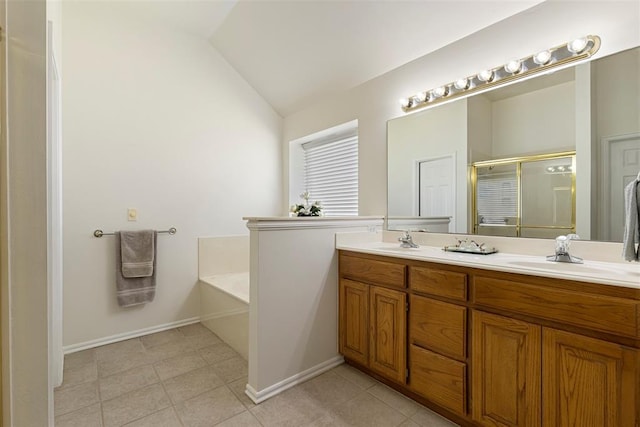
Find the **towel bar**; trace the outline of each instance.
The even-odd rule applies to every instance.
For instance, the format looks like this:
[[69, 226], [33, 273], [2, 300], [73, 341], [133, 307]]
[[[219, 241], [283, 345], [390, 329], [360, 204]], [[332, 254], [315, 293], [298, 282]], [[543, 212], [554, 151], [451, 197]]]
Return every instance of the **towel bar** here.
[[[99, 229], [97, 229], [92, 233], [95, 237], [99, 238], [105, 235], [112, 235], [116, 234], [114, 232], [108, 233], [106, 233]], [[157, 232], [160, 233], [166, 233], [170, 235], [173, 235], [177, 233], [177, 229], [174, 227], [172, 227], [167, 230], [162, 230]]]

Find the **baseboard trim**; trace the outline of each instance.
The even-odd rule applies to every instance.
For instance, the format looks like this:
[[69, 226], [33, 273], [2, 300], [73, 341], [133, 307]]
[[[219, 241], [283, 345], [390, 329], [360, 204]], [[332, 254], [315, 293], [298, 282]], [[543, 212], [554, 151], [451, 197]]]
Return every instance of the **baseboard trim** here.
[[246, 385], [245, 393], [256, 405], [286, 390], [323, 373], [344, 362], [344, 358], [339, 355], [306, 370], [300, 373], [296, 374], [265, 389], [258, 392], [249, 384]]
[[63, 352], [65, 355], [84, 350], [134, 338], [183, 326], [200, 322], [200, 316], [163, 324], [141, 329], [118, 334], [85, 342], [69, 345], [63, 347]]

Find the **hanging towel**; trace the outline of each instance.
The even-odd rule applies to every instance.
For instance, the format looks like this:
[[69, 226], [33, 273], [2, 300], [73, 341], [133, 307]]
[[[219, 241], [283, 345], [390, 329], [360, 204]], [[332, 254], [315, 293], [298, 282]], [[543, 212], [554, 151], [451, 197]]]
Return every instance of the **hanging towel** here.
[[154, 230], [143, 230], [141, 231], [120, 231], [121, 247], [122, 274], [124, 278], [146, 277], [153, 275], [153, 264], [155, 251]]
[[623, 238], [623, 258], [627, 261], [640, 261], [640, 247], [636, 249], [636, 244], [640, 244], [640, 173], [638, 178], [629, 183], [624, 189], [625, 211], [625, 224]]
[[119, 306], [124, 307], [128, 307], [147, 303], [153, 301], [155, 296], [157, 247], [157, 232], [152, 231], [153, 252], [152, 265], [152, 271], [151, 275], [144, 277], [134, 277], [128, 278], [123, 276], [122, 271], [122, 259], [121, 232], [115, 232], [116, 260], [116, 285], [117, 291], [116, 295]]

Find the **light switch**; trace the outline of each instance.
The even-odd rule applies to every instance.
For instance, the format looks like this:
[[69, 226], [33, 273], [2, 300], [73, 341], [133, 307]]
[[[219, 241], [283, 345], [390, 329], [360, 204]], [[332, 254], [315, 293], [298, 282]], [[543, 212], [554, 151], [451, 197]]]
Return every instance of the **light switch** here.
[[135, 208], [128, 208], [127, 214], [128, 220], [129, 221], [137, 221], [137, 209]]

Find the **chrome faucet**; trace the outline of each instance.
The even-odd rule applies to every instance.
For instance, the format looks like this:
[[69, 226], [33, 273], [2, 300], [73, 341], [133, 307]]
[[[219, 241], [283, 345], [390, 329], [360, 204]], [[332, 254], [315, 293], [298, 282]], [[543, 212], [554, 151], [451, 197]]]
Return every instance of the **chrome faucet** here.
[[557, 262], [576, 263], [580, 264], [583, 263], [583, 259], [572, 255], [569, 252], [570, 241], [579, 239], [579, 236], [576, 234], [569, 234], [565, 236], [563, 235], [557, 237], [555, 247], [555, 255], [550, 255], [545, 258], [549, 261]]
[[400, 247], [405, 248], [417, 248], [420, 246], [413, 242], [412, 237], [409, 232], [410, 231], [404, 231], [404, 232], [403, 236], [399, 237], [398, 240], [401, 243]]

